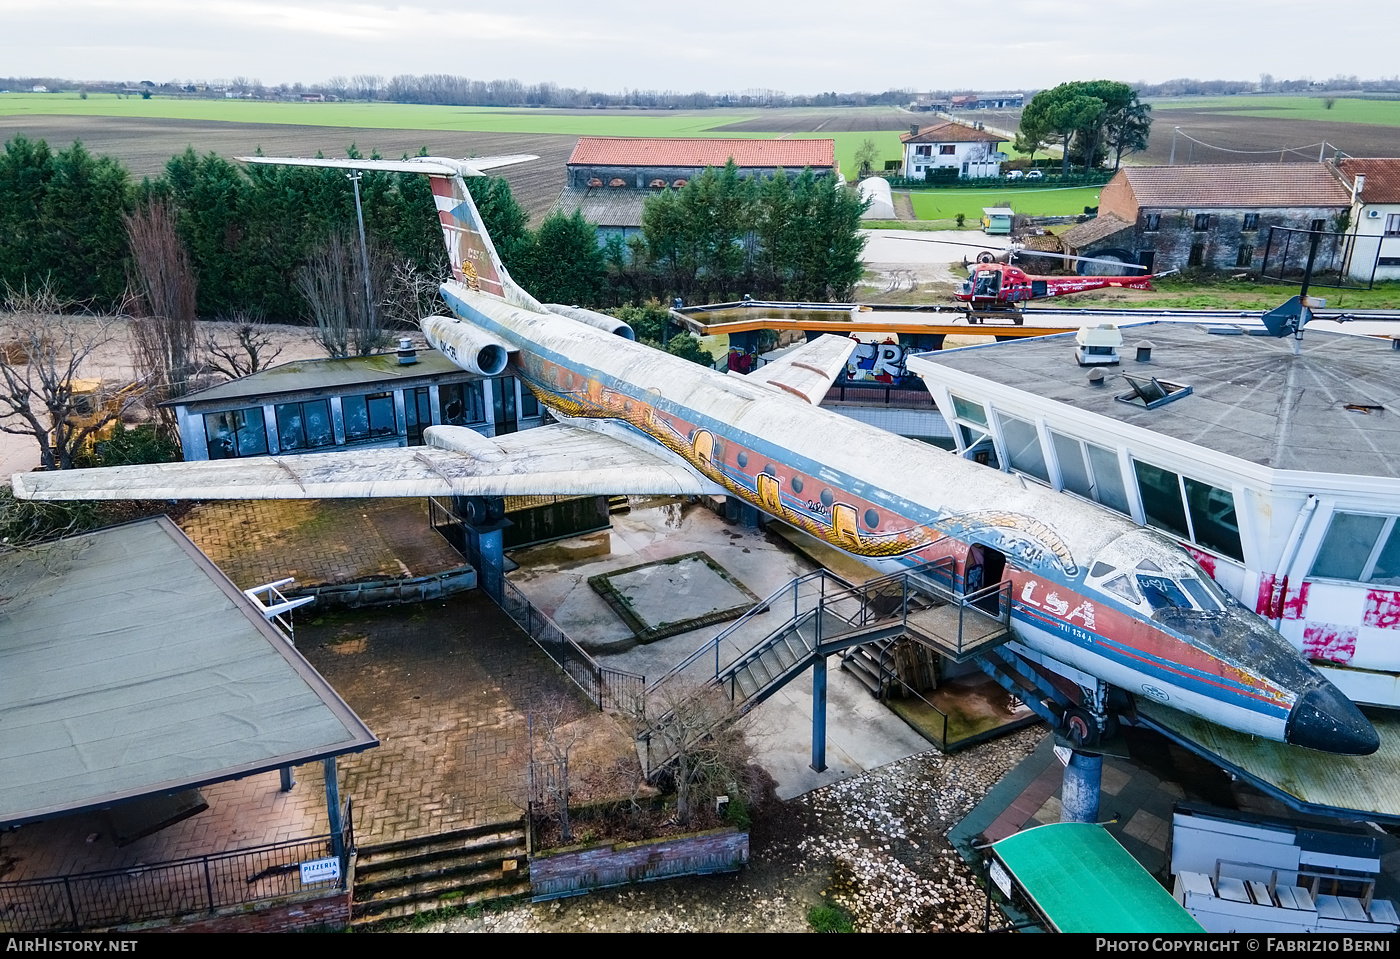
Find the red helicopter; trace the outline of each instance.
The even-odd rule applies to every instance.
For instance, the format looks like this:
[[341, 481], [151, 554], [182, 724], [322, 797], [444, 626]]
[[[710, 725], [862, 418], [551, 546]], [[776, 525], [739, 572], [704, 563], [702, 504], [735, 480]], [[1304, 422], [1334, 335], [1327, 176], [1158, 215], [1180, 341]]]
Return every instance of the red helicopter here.
[[1070, 276], [1040, 276], [1028, 274], [1016, 267], [1006, 263], [978, 261], [971, 269], [969, 276], [954, 295], [957, 300], [970, 304], [974, 309], [993, 310], [1016, 309], [1018, 304], [1028, 301], [1108, 288], [1152, 290], [1151, 275], [1129, 276], [1080, 275]]
[[[977, 323], [981, 317], [1010, 316], [1017, 325], [1022, 322], [1021, 310], [1025, 302], [1109, 288], [1152, 290], [1152, 278], [1169, 274], [1147, 274], [1146, 267], [1119, 259], [1103, 257], [1085, 257], [1014, 246], [996, 253], [983, 249], [974, 262], [963, 261], [970, 274], [954, 294], [954, 298], [964, 304], [970, 322]], [[1081, 263], [1080, 270], [1093, 270], [1079, 275], [1055, 276], [1029, 274], [1009, 263], [1017, 256], [1050, 258]], [[902, 239], [962, 246], [977, 245], [950, 240], [903, 237]]]

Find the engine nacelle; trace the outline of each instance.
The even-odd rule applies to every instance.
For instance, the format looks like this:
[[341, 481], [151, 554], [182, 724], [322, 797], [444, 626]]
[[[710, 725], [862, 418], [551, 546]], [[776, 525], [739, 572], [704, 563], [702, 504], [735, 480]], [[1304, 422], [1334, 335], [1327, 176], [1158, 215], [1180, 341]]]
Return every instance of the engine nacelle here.
[[545, 308], [551, 312], [622, 337], [629, 340], [636, 340], [635, 333], [627, 323], [619, 319], [587, 309], [556, 304], [545, 304]]
[[452, 317], [433, 316], [422, 319], [420, 326], [428, 342], [463, 370], [487, 377], [497, 376], [505, 370], [512, 347], [489, 333], [471, 324]]

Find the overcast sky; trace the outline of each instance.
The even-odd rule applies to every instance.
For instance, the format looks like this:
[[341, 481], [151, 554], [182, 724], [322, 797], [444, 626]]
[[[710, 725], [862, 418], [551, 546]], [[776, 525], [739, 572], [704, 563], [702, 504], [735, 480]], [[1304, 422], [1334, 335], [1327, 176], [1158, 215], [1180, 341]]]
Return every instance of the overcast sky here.
[[880, 5], [826, 0], [711, 0], [688, 4], [633, 0], [587, 3], [576, 0], [408, 0], [402, 3], [306, 0], [0, 0], [0, 76], [58, 76], [75, 80], [215, 80], [244, 76], [270, 84], [320, 81], [334, 75], [448, 73], [479, 79], [512, 78], [613, 92], [628, 88], [718, 92], [776, 88], [793, 94], [853, 90], [1046, 87], [1070, 79], [1163, 80], [1184, 77], [1256, 80], [1260, 74], [1321, 79], [1344, 73], [1369, 78], [1400, 72], [1389, 48], [1400, 24], [1400, 4], [1385, 1], [1320, 3], [1315, 0], [1095, 0], [946, 0]]

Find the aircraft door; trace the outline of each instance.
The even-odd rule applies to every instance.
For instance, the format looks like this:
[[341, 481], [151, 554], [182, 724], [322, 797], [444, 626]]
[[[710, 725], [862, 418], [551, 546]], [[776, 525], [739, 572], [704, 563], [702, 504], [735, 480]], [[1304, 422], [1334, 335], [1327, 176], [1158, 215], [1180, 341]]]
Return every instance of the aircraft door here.
[[[970, 546], [965, 562], [964, 575], [964, 595], [971, 595], [1001, 582], [1006, 572], [1006, 562], [1004, 554], [997, 550], [982, 544], [975, 543]], [[1000, 614], [1000, 593], [992, 592], [975, 602], [978, 607], [994, 615]]]
[[981, 298], [995, 298], [999, 293], [1001, 277], [1000, 271], [992, 270], [978, 271], [975, 282], [974, 296]]

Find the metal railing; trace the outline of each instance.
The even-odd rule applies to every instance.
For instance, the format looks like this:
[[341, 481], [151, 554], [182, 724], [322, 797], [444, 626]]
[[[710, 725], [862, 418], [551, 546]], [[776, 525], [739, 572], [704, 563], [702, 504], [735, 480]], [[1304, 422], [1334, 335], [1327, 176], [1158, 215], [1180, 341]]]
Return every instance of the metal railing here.
[[[991, 633], [984, 630], [965, 644], [963, 635], [969, 618], [986, 626], [989, 619], [1008, 628], [1011, 609], [1010, 582], [996, 583], [966, 595], [958, 591], [955, 560], [948, 556], [923, 565], [853, 585], [823, 569], [795, 579], [777, 590], [645, 689], [646, 731], [639, 737], [645, 741], [648, 759], [653, 761], [653, 740], [660, 738], [662, 753], [669, 749], [664, 730], [679, 703], [705, 686], [717, 686], [737, 705], [742, 694], [746, 705], [800, 672], [820, 651], [855, 646], [880, 633], [900, 633], [910, 630], [910, 616], [919, 604], [956, 607], [956, 638], [940, 637], [939, 651], [961, 654], [986, 642]], [[782, 666], [775, 677], [765, 665], [763, 682], [749, 668], [795, 635], [801, 639], [801, 652], [788, 648], [794, 662]], [[733, 643], [734, 637], [756, 617], [775, 610], [785, 618], [750, 644]], [[727, 644], [742, 646], [723, 666], [722, 649]], [[740, 678], [747, 673], [755, 688], [745, 695]]]
[[901, 408], [935, 408], [935, 404], [932, 396], [927, 389], [901, 385], [861, 384], [847, 382], [833, 384], [828, 390], [824, 401], [887, 405], [892, 405]]
[[335, 856], [334, 836], [328, 835], [158, 863], [38, 879], [0, 882], [0, 932], [80, 931], [196, 914], [214, 914], [219, 910], [311, 891], [346, 887], [348, 859], [354, 848], [352, 807], [347, 802], [339, 879], [305, 884], [301, 883], [300, 863]]
[[642, 708], [646, 680], [642, 675], [601, 665], [564, 632], [551, 618], [531, 603], [519, 589], [507, 580], [503, 580], [502, 608], [600, 709], [612, 708], [628, 714], [639, 714]]

